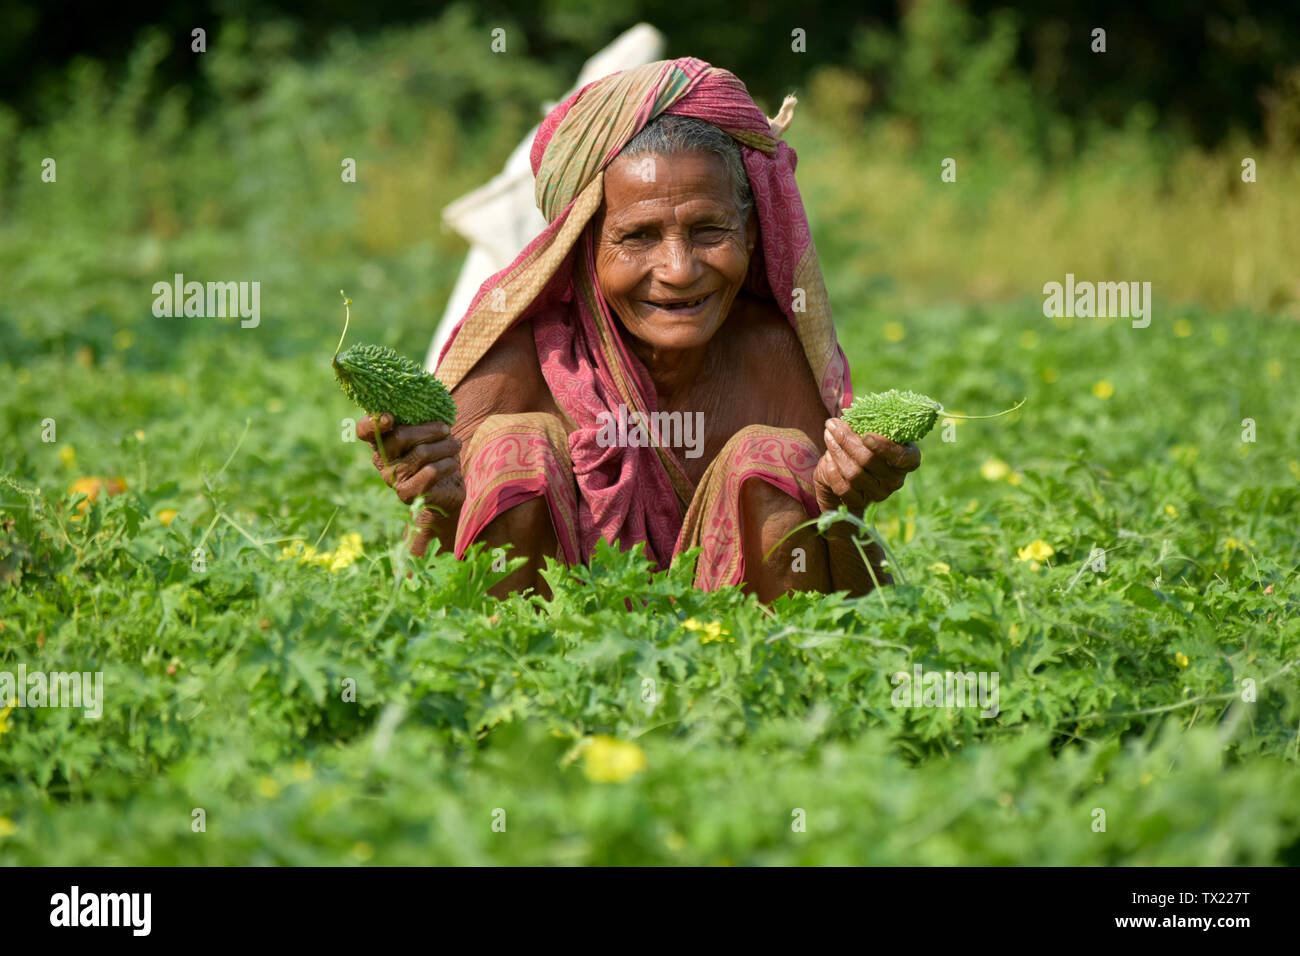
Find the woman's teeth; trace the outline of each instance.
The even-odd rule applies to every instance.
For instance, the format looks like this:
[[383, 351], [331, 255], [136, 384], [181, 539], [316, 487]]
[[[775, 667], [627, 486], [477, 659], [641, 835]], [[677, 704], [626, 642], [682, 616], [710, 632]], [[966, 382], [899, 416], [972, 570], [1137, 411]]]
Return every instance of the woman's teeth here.
[[701, 304], [708, 297], [707, 295], [688, 302], [665, 304], [661, 304], [657, 307], [667, 310], [676, 310], [693, 308]]

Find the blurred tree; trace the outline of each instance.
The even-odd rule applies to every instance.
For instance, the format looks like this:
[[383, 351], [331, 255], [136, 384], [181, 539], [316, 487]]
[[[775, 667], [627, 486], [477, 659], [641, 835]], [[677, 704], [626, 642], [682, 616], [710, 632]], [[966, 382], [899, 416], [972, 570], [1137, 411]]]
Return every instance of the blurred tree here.
[[[826, 0], [792, 5], [778, 0], [703, 0], [687, 5], [671, 0], [544, 0], [524, 11], [515, 0], [462, 0], [460, 4], [481, 25], [518, 24], [525, 34], [516, 46], [566, 75], [575, 75], [586, 57], [636, 21], [650, 21], [667, 35], [669, 56], [694, 55], [736, 71], [765, 106], [773, 106], [786, 91], [806, 89], [817, 68], [833, 66], [883, 70], [884, 107], [894, 106], [887, 92], [891, 85], [917, 93], [916, 81], [896, 86], [891, 70], [919, 67], [886, 58], [862, 62], [863, 37], [900, 33], [903, 19], [918, 6], [943, 5], [927, 19], [936, 38], [946, 20], [954, 31], [971, 14], [981, 36], [995, 39], [999, 69], [1004, 50], [1029, 79], [1025, 91], [1076, 119], [1121, 125], [1138, 103], [1149, 104], [1161, 126], [1213, 144], [1235, 127], [1255, 134], [1270, 124], [1269, 111], [1289, 110], [1287, 70], [1300, 64], [1300, 4], [1252, 0], [1157, 0], [1136, 6], [1125, 0], [885, 0]], [[253, 24], [287, 19], [296, 23], [294, 55], [314, 55], [340, 30], [362, 33], [437, 18], [451, 3], [412, 4], [406, 0], [370, 0], [362, 6], [343, 0], [174, 0], [165, 5], [128, 0], [108, 5], [74, 5], [44, 0], [7, 0], [0, 8], [0, 95], [28, 122], [40, 115], [40, 102], [73, 56], [90, 56], [121, 67], [145, 27], [156, 26], [176, 44], [159, 69], [163, 81], [193, 86], [203, 102], [197, 58], [189, 54], [190, 30], [202, 26], [212, 38], [223, 20], [238, 18]], [[1107, 52], [1091, 52], [1091, 30], [1106, 29]], [[792, 50], [792, 30], [804, 30], [806, 53]]]

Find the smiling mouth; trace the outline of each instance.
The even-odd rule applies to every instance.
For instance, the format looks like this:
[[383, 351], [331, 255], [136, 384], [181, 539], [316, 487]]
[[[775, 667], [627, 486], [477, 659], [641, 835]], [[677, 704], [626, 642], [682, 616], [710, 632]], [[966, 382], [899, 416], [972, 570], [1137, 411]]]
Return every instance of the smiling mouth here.
[[654, 308], [665, 311], [684, 312], [689, 312], [699, 308], [711, 297], [713, 293], [709, 293], [699, 298], [657, 302], [647, 300], [647, 304]]

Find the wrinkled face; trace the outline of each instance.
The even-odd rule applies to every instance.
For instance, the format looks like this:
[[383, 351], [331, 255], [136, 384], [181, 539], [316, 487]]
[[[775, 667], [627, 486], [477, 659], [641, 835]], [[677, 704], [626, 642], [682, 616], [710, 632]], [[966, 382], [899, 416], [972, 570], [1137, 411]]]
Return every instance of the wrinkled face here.
[[734, 200], [733, 186], [725, 161], [710, 153], [686, 152], [667, 157], [645, 155], [616, 158], [605, 171], [603, 207], [596, 220], [596, 270], [600, 288], [612, 310], [636, 339], [657, 350], [694, 348], [706, 344], [722, 324], [745, 279], [757, 236], [756, 216], [743, 217]]

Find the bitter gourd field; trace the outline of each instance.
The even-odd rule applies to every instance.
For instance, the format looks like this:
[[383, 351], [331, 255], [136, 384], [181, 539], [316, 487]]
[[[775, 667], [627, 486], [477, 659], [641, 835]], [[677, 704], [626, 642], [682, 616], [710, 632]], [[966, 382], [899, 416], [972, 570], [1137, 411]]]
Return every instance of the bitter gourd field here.
[[[411, 558], [401, 540], [408, 517], [344, 422], [359, 415], [332, 378], [341, 286], [355, 300], [350, 337], [422, 356], [464, 251], [435, 218], [444, 203], [490, 177], [534, 121], [539, 88], [559, 93], [567, 81], [524, 59], [486, 72], [469, 51], [470, 26], [454, 19], [350, 46], [308, 65], [278, 56], [272, 38], [230, 35], [207, 55], [217, 109], [199, 115], [150, 79], [167, 45], [142, 43], [126, 76], [110, 81], [82, 63], [44, 126], [22, 130], [5, 120], [0, 313], [0, 671], [103, 673], [102, 710], [11, 705], [0, 717], [0, 862], [11, 864], [1300, 864], [1300, 520], [1297, 281], [1300, 162], [1256, 148], [1267, 177], [1234, 187], [1240, 153], [1170, 155], [1123, 138], [1043, 168], [988, 146], [946, 184], [934, 158], [891, 124], [846, 126], [832, 73], [804, 100], [789, 137], [856, 392], [911, 388], [971, 416], [1029, 402], [1007, 418], [936, 426], [905, 489], [868, 515], [897, 559], [898, 585], [862, 599], [802, 594], [765, 607], [736, 591], [696, 592], [685, 567], [650, 576], [639, 554], [602, 549], [589, 568], [552, 570], [553, 599], [492, 600], [493, 556]], [[1152, 320], [1043, 316], [1043, 283], [1079, 279], [1153, 280]], [[261, 281], [261, 320], [154, 316], [152, 285], [179, 273], [192, 280]], [[901, 691], [897, 674], [996, 674], [997, 711]], [[1215, 189], [1182, 170], [1226, 166]], [[357, 158], [357, 183], [340, 182], [339, 157]], [[57, 159], [57, 181], [41, 182], [42, 158]]]

